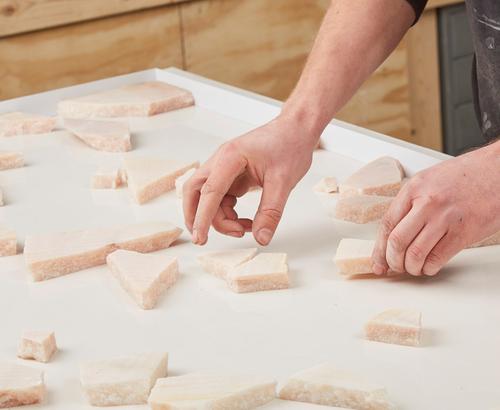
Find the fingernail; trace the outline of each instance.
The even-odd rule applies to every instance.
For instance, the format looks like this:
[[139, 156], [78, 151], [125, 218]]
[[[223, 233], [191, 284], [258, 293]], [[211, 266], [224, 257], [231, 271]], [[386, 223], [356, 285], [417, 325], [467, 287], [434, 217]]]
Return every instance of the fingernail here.
[[374, 263], [372, 267], [374, 274], [379, 275], [383, 275], [385, 272], [385, 268], [383, 265], [376, 263]]
[[271, 240], [273, 235], [272, 231], [266, 228], [262, 228], [264, 229], [259, 230], [257, 234], [257, 238], [258, 242], [262, 245], [267, 245]]
[[243, 237], [244, 233], [242, 232], [236, 231], [232, 231], [234, 232], [228, 232], [227, 235], [239, 238]]
[[198, 235], [198, 233], [196, 229], [194, 229], [192, 233], [192, 242], [195, 244], [197, 244], [199, 240]]

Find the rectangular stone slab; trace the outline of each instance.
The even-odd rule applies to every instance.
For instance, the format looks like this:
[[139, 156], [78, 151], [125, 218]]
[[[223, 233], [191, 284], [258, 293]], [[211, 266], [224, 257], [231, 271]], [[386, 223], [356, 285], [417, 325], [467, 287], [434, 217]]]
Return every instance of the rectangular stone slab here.
[[10, 112], [6, 113], [0, 114], [0, 137], [6, 137], [29, 134], [41, 134], [50, 132], [55, 128], [57, 119], [54, 117], [49, 117], [40, 115], [21, 112]]
[[199, 373], [158, 379], [149, 397], [148, 402], [152, 410], [183, 409], [187, 410], [200, 409], [228, 409], [248, 410], [256, 408], [272, 401], [275, 397], [276, 382], [253, 376], [229, 375], [210, 373], [205, 374]]
[[85, 362], [80, 365], [80, 381], [85, 395], [89, 403], [94, 406], [112, 406], [146, 404], [149, 394], [157, 379], [167, 376], [168, 366], [168, 353], [147, 353]]
[[22, 167], [24, 166], [24, 158], [22, 153], [18, 152], [0, 151], [0, 170], [4, 170]]
[[344, 197], [340, 196], [338, 200], [332, 216], [338, 219], [360, 224], [364, 224], [380, 220], [387, 211], [394, 198], [390, 197], [371, 195], [354, 195], [352, 196]]
[[422, 316], [420, 312], [406, 309], [390, 309], [379, 314], [372, 318], [365, 326], [365, 335], [368, 340], [410, 346], [417, 346], [420, 344], [421, 326]]
[[371, 257], [375, 246], [375, 241], [371, 240], [354, 239], [346, 238], [340, 241], [334, 259], [334, 261], [340, 273], [346, 275], [354, 275], [369, 274], [373, 273]]
[[108, 255], [118, 249], [125, 249], [145, 253], [155, 251], [169, 247], [181, 234], [181, 229], [167, 222], [144, 222], [121, 227], [107, 228], [68, 232], [32, 235], [26, 236], [24, 254], [26, 263], [31, 272], [34, 280], [39, 281], [45, 280], [92, 267], [105, 264]]
[[330, 406], [337, 406], [343, 408], [366, 410], [391, 410], [395, 409], [394, 405], [390, 402], [386, 390], [379, 385], [366, 380], [362, 377], [338, 369], [329, 363], [326, 363], [297, 373], [291, 376], [284, 384], [279, 393], [279, 397], [284, 400], [290, 400]]
[[150, 81], [141, 83], [126, 85], [122, 87], [62, 101], [58, 104], [58, 114], [64, 118], [88, 118], [111, 117], [146, 117], [194, 105], [194, 99], [190, 91], [159, 81]]
[[42, 403], [46, 394], [46, 390], [43, 378], [43, 372], [37, 369], [31, 367], [4, 361], [0, 361], [0, 408], [9, 408], [26, 405]]
[[15, 232], [11, 230], [4, 227], [0, 227], [0, 256], [9, 256], [16, 255], [17, 251], [17, 240]]

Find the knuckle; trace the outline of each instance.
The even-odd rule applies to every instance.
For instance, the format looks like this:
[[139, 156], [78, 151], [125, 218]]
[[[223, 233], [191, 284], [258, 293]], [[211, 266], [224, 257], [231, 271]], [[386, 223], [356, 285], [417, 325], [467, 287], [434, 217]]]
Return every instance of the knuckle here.
[[406, 184], [411, 190], [415, 190], [425, 184], [426, 177], [421, 173], [418, 173], [412, 177]]
[[212, 226], [217, 232], [221, 233], [225, 233], [225, 231], [222, 223], [216, 217], [212, 222]]
[[427, 257], [426, 261], [422, 270], [424, 275], [431, 276], [432, 276], [439, 272], [443, 264], [443, 262], [442, 257], [434, 252], [431, 252]]
[[279, 210], [279, 209], [267, 207], [261, 210], [261, 213], [265, 216], [270, 219], [277, 224], [280, 220], [282, 216], [282, 211]]
[[404, 240], [400, 235], [400, 234], [394, 231], [392, 231], [388, 239], [388, 244], [392, 247], [394, 251], [399, 252], [397, 253], [404, 252], [406, 249], [406, 244]]
[[201, 194], [206, 195], [224, 195], [225, 193], [226, 192], [222, 192], [220, 188], [215, 184], [213, 182], [207, 181], [203, 186], [201, 190]]
[[456, 208], [458, 207], [453, 206], [446, 211], [444, 216], [446, 221], [455, 226], [459, 229], [465, 224], [465, 216], [461, 209]]
[[413, 276], [421, 276], [421, 270], [425, 257], [422, 252], [420, 248], [412, 246], [412, 247], [408, 249], [405, 258], [404, 266], [406, 272]]
[[411, 262], [417, 262], [417, 263], [422, 261], [425, 259], [425, 255], [423, 249], [418, 245], [413, 244], [407, 249], [406, 254], [407, 259]]
[[428, 194], [423, 198], [424, 206], [427, 207], [434, 208], [438, 208], [442, 206], [446, 203], [446, 199], [444, 195], [437, 193], [439, 194]]
[[394, 227], [392, 220], [388, 217], [387, 212], [382, 219], [381, 224], [381, 228], [383, 233], [387, 236], [393, 231]]
[[229, 156], [238, 153], [237, 143], [235, 141], [231, 140], [221, 145], [219, 149], [219, 154], [225, 156]]

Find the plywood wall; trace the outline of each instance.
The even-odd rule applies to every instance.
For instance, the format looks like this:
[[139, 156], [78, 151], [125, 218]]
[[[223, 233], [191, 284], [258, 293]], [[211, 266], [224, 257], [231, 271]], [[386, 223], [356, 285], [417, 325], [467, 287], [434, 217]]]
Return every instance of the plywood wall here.
[[242, 0], [238, 1], [224, 0], [212, 0], [185, 3], [181, 5], [181, 12], [186, 62], [186, 68], [191, 71], [281, 100], [286, 99], [297, 81], [330, 0]]
[[[193, 72], [282, 100], [287, 98], [300, 74], [330, 0], [239, 0], [212, 0], [181, 4], [181, 10], [186, 68]], [[363, 86], [349, 104], [339, 113], [338, 118], [387, 134], [409, 140], [411, 136], [410, 109], [408, 98], [408, 75], [406, 67], [406, 42], [404, 42]]]
[[84, 82], [127, 73], [148, 68], [173, 66], [182, 67], [181, 32], [177, 5], [106, 18], [8, 37], [0, 38], [0, 100]]
[[[330, 0], [133, 0], [91, 0], [78, 2], [65, 0], [34, 0], [23, 2], [16, 0], [0, 0], [0, 100], [154, 67], [176, 66], [211, 78], [284, 101], [291, 92], [301, 72]], [[441, 147], [436, 11], [432, 9], [425, 14], [421, 22], [361, 88], [354, 97], [338, 114], [338, 118], [383, 133], [437, 149]]]

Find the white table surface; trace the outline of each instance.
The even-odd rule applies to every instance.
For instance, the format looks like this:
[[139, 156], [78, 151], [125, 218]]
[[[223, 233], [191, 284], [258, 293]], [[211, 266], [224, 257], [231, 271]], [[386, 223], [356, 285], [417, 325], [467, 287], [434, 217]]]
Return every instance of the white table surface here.
[[[164, 295], [155, 310], [141, 311], [119, 286], [104, 265], [41, 283], [32, 283], [21, 256], [0, 258], [0, 359], [27, 363], [15, 358], [17, 344], [24, 329], [54, 329], [60, 350], [49, 364], [26, 363], [44, 370], [50, 396], [40, 409], [87, 409], [78, 381], [79, 361], [146, 351], [169, 351], [171, 376], [196, 371], [218, 371], [259, 374], [282, 381], [291, 373], [327, 361], [385, 385], [398, 408], [411, 410], [456, 409], [489, 409], [500, 404], [500, 246], [462, 251], [437, 277], [346, 280], [338, 274], [332, 260], [340, 235], [349, 235], [349, 226], [340, 232], [327, 216], [321, 199], [310, 190], [320, 177], [333, 174], [342, 180], [362, 164], [363, 154], [357, 159], [321, 149], [315, 153], [312, 168], [292, 194], [276, 237], [266, 250], [288, 252], [292, 286], [288, 290], [243, 294], [232, 293], [223, 282], [202, 271], [195, 261], [196, 254], [210, 250], [256, 246], [250, 235], [242, 239], [226, 238], [212, 231], [208, 245], [202, 249], [191, 244], [185, 231], [177, 244], [162, 252], [179, 257], [181, 276], [177, 284]], [[62, 130], [46, 135], [15, 137], [0, 140], [0, 150], [17, 149], [25, 152], [27, 167], [0, 172], [0, 182], [7, 205], [0, 209], [0, 222], [16, 230], [21, 242], [26, 234], [125, 224], [147, 220], [168, 220], [183, 227], [180, 202], [172, 192], [142, 206], [132, 204], [126, 188], [101, 192], [89, 190], [89, 179], [100, 163], [113, 162], [119, 164], [123, 155], [97, 152]], [[131, 120], [134, 150], [130, 154], [150, 154], [204, 161], [222, 141], [252, 129], [258, 121], [245, 122], [214, 109], [205, 101], [198, 106], [146, 119]], [[363, 341], [363, 324], [373, 315], [388, 308], [412, 308], [422, 311], [425, 330], [423, 347], [414, 348]], [[240, 214], [252, 217], [259, 199], [259, 191], [249, 193], [239, 206]], [[39, 96], [0, 104], [0, 112], [15, 107], [39, 107], [43, 112]], [[265, 409], [315, 409], [312, 405], [275, 401]], [[440, 156], [416, 149], [414, 156], [435, 161]], [[369, 143], [370, 133], [355, 129], [356, 137]], [[392, 154], [398, 153], [398, 145], [386, 140]], [[253, 102], [265, 113], [267, 105], [256, 98]], [[413, 148], [406, 144], [402, 156], [410, 155]], [[174, 70], [168, 74], [170, 81], [181, 74]], [[204, 81], [189, 77], [193, 84]], [[417, 168], [424, 159], [409, 166]], [[138, 410], [148, 406], [130, 406]], [[98, 89], [109, 83], [99, 82]], [[56, 98], [50, 93], [42, 98]]]

